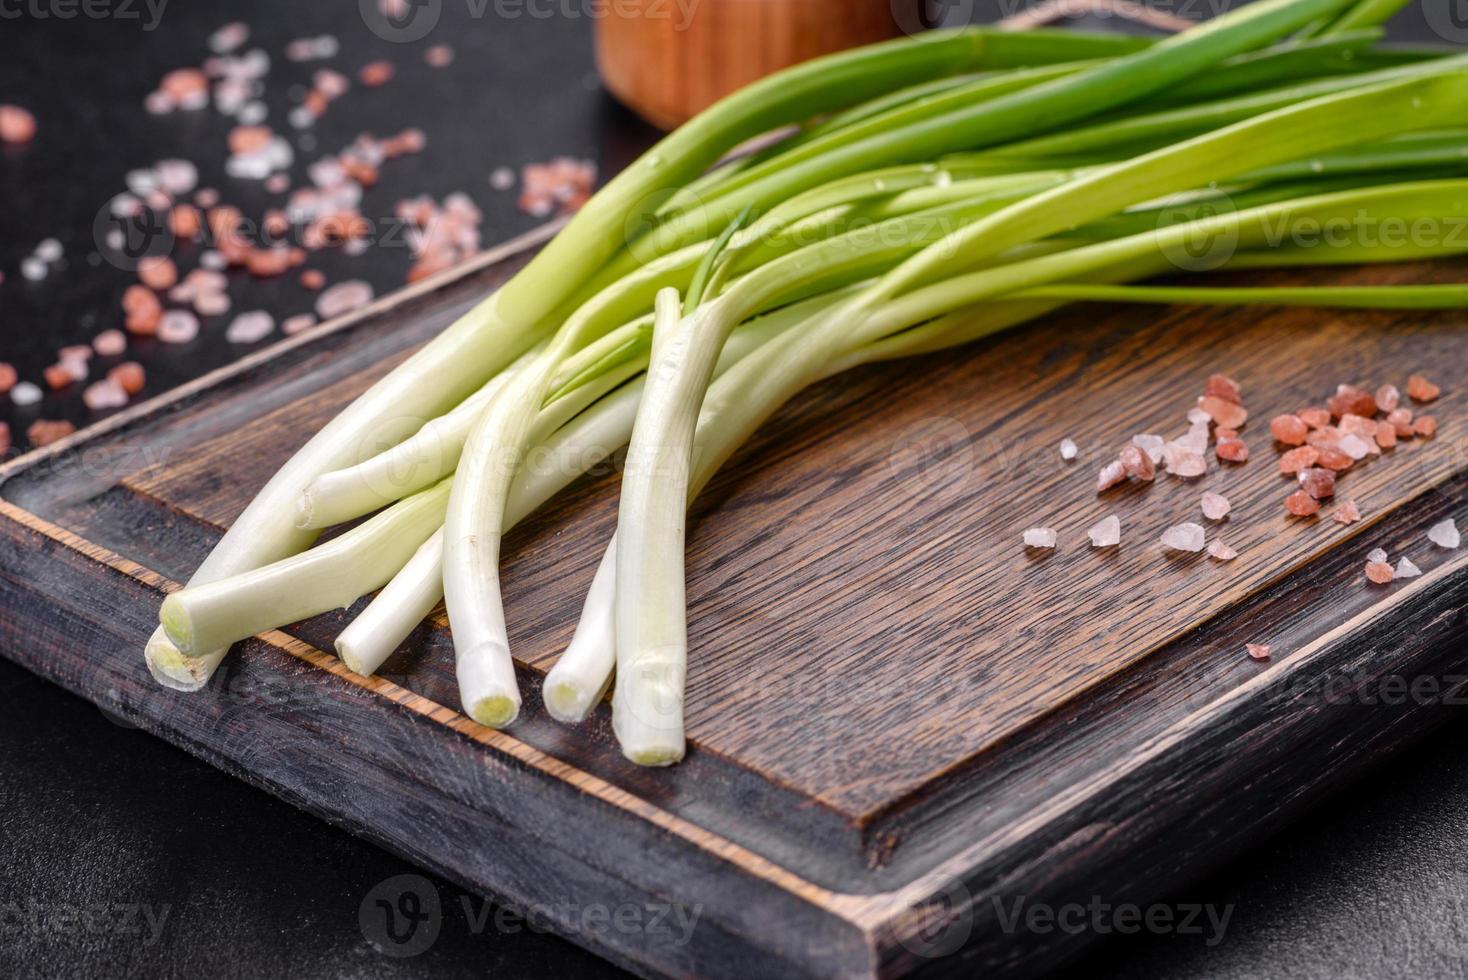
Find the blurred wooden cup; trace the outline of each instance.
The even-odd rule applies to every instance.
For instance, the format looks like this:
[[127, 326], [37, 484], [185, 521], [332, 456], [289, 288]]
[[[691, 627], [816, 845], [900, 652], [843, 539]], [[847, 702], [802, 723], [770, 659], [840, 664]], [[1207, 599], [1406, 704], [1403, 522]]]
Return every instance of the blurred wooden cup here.
[[672, 129], [723, 96], [776, 70], [829, 53], [899, 36], [910, 6], [915, 11], [922, 0], [608, 0], [597, 24], [597, 60], [602, 79], [613, 95], [648, 121], [664, 129]]

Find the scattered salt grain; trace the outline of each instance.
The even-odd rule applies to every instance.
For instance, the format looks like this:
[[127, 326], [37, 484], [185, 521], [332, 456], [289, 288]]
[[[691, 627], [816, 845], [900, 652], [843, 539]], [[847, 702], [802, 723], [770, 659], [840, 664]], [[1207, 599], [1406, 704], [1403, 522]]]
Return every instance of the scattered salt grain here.
[[1068, 438], [1061, 440], [1060, 447], [1060, 454], [1062, 458], [1067, 461], [1074, 460], [1078, 454], [1078, 448], [1075, 442]]
[[1054, 529], [1042, 527], [1027, 529], [1023, 535], [1024, 544], [1028, 547], [1042, 549], [1054, 549], [1057, 539], [1057, 533]]
[[1347, 414], [1354, 414], [1369, 418], [1376, 414], [1377, 408], [1374, 398], [1371, 394], [1353, 386], [1343, 384], [1338, 386], [1336, 394], [1326, 401], [1331, 415], [1338, 418]]
[[71, 435], [75, 430], [75, 425], [69, 421], [59, 420], [38, 419], [27, 428], [27, 435], [32, 444], [37, 447], [45, 446]]
[[1435, 400], [1440, 394], [1440, 388], [1421, 375], [1412, 375], [1405, 391], [1411, 399], [1418, 402], [1429, 402]]
[[63, 248], [58, 239], [48, 238], [38, 244], [33, 253], [36, 257], [49, 264], [59, 261], [63, 254]]
[[371, 302], [374, 294], [371, 286], [366, 281], [350, 280], [335, 285], [327, 289], [317, 298], [316, 311], [321, 320], [329, 320], [353, 311]]
[[1199, 399], [1198, 407], [1212, 419], [1217, 425], [1236, 430], [1242, 428], [1249, 416], [1247, 410], [1237, 403], [1213, 395], [1205, 395]]
[[1367, 554], [1367, 562], [1386, 563], [1389, 559], [1388, 553], [1381, 548], [1376, 548]]
[[227, 341], [238, 344], [248, 344], [257, 342], [270, 334], [275, 328], [274, 318], [265, 311], [257, 310], [239, 314], [228, 326], [225, 335]]
[[1119, 459], [1127, 476], [1133, 480], [1144, 482], [1150, 482], [1155, 479], [1156, 469], [1149, 455], [1140, 448], [1134, 445], [1127, 445], [1120, 452]]
[[1207, 550], [1210, 556], [1219, 561], [1230, 561], [1235, 559], [1238, 555], [1237, 551], [1225, 543], [1216, 539], [1209, 543]]
[[1311, 429], [1318, 429], [1328, 425], [1330, 421], [1330, 413], [1328, 409], [1316, 407], [1312, 407], [1297, 412], [1298, 417]]
[[1161, 535], [1161, 543], [1168, 549], [1185, 552], [1199, 552], [1203, 550], [1205, 541], [1205, 531], [1199, 524], [1189, 522], [1170, 527]]
[[28, 281], [37, 282], [43, 280], [47, 273], [47, 264], [35, 255], [25, 257], [22, 261], [20, 267], [22, 277]]
[[1296, 415], [1279, 415], [1270, 421], [1270, 431], [1275, 440], [1286, 445], [1295, 446], [1304, 445], [1310, 429], [1305, 422]]
[[1302, 490], [1291, 494], [1285, 499], [1285, 508], [1292, 516], [1307, 517], [1316, 514], [1321, 506], [1319, 501], [1306, 492]]
[[1357, 522], [1362, 518], [1358, 507], [1353, 500], [1345, 500], [1338, 503], [1332, 513], [1332, 519], [1337, 523], [1347, 525]]
[[1168, 473], [1181, 478], [1195, 478], [1204, 475], [1207, 470], [1207, 463], [1202, 455], [1174, 442], [1167, 445], [1164, 454]]
[[449, 45], [441, 44], [428, 48], [424, 53], [424, 60], [430, 67], [441, 68], [446, 67], [454, 61], [454, 51]]
[[1147, 454], [1154, 464], [1163, 462], [1166, 442], [1161, 436], [1150, 434], [1139, 434], [1133, 436], [1132, 443], [1142, 449]]
[[169, 310], [163, 314], [158, 326], [157, 333], [159, 341], [178, 344], [190, 342], [196, 338], [199, 330], [199, 322], [195, 314], [182, 310]]
[[1394, 571], [1395, 578], [1404, 579], [1417, 577], [1422, 574], [1421, 570], [1408, 558], [1404, 557], [1399, 560]]
[[29, 142], [34, 136], [37, 128], [35, 118], [30, 112], [18, 106], [0, 103], [0, 143], [19, 144]]
[[498, 191], [504, 191], [513, 187], [515, 182], [515, 173], [511, 168], [502, 166], [495, 169], [491, 174], [489, 180], [492, 188]]
[[1192, 425], [1207, 425], [1212, 422], [1212, 418], [1207, 412], [1200, 408], [1195, 408], [1188, 411], [1186, 417], [1188, 422]]
[[1445, 549], [1457, 549], [1460, 545], [1460, 534], [1453, 519], [1445, 519], [1428, 530], [1428, 539], [1434, 544]]
[[1370, 452], [1370, 447], [1362, 438], [1355, 434], [1346, 434], [1341, 439], [1338, 445], [1339, 450], [1354, 461], [1358, 461], [1366, 457]]
[[249, 27], [241, 22], [232, 22], [223, 26], [210, 35], [207, 42], [210, 51], [216, 54], [227, 54], [233, 52], [246, 42], [250, 33]]
[[1365, 568], [1365, 575], [1372, 583], [1380, 585], [1390, 584], [1394, 578], [1394, 570], [1392, 566], [1384, 562], [1368, 562]]
[[1246, 444], [1237, 438], [1221, 439], [1218, 443], [1215, 450], [1217, 457], [1224, 462], [1242, 463], [1249, 459], [1249, 452]]
[[1437, 424], [1435, 418], [1431, 416], [1424, 415], [1417, 418], [1413, 426], [1414, 434], [1427, 438], [1434, 436], [1437, 430]]
[[1400, 402], [1401, 393], [1395, 386], [1387, 384], [1380, 387], [1375, 394], [1375, 400], [1379, 410], [1383, 412], [1390, 412], [1396, 409]]
[[1118, 516], [1113, 515], [1105, 518], [1094, 526], [1087, 532], [1093, 547], [1098, 548], [1114, 547], [1120, 543], [1121, 527]]
[[1115, 460], [1107, 464], [1099, 471], [1097, 481], [1097, 493], [1103, 492], [1122, 482], [1126, 475], [1124, 466], [1120, 460]]
[[28, 406], [38, 403], [43, 398], [43, 392], [37, 385], [28, 381], [20, 381], [12, 387], [9, 394], [13, 403], [18, 406]]
[[314, 315], [307, 313], [289, 317], [281, 322], [281, 332], [287, 336], [293, 336], [310, 328], [316, 324], [317, 320]]
[[1270, 658], [1271, 646], [1262, 644], [1246, 643], [1246, 649], [1250, 657], [1257, 661], [1265, 661]]
[[108, 378], [89, 385], [83, 392], [83, 402], [90, 410], [101, 411], [121, 407], [127, 404], [128, 398], [127, 394], [115, 380]]
[[1213, 521], [1220, 521], [1227, 517], [1231, 510], [1231, 503], [1226, 497], [1213, 491], [1203, 492], [1201, 499], [1201, 508], [1204, 516]]
[[1297, 477], [1302, 490], [1318, 501], [1334, 496], [1335, 484], [1335, 473], [1329, 469], [1315, 467], [1301, 470]]

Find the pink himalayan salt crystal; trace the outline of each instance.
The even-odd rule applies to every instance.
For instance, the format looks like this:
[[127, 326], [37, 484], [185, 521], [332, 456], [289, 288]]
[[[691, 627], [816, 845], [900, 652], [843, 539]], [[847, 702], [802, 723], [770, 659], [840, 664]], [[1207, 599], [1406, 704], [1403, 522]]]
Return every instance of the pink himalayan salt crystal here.
[[1338, 503], [1332, 513], [1332, 519], [1337, 523], [1347, 525], [1357, 522], [1362, 518], [1359, 509], [1354, 500], [1345, 500]]
[[182, 310], [169, 310], [163, 314], [158, 326], [157, 335], [158, 339], [166, 343], [187, 343], [196, 338], [199, 330], [199, 321], [192, 313]]
[[337, 284], [327, 289], [317, 298], [316, 311], [321, 320], [329, 320], [349, 313], [370, 303], [374, 295], [372, 288], [367, 282], [359, 280], [349, 280]]
[[1424, 415], [1419, 417], [1414, 423], [1414, 433], [1425, 438], [1429, 438], [1435, 435], [1437, 428], [1437, 423], [1433, 416]]
[[1390, 423], [1382, 419], [1376, 423], [1377, 428], [1374, 438], [1378, 447], [1383, 450], [1395, 448], [1398, 440], [1396, 428]]
[[1207, 550], [1210, 556], [1219, 561], [1230, 561], [1235, 559], [1238, 555], [1237, 551], [1225, 543], [1216, 539], [1209, 543]]
[[1379, 410], [1383, 412], [1390, 412], [1396, 409], [1400, 403], [1401, 393], [1395, 386], [1389, 384], [1379, 387], [1374, 397]]
[[1237, 438], [1221, 440], [1216, 447], [1216, 454], [1221, 461], [1240, 463], [1246, 462], [1249, 457], [1249, 452], [1246, 444]]
[[439, 44], [428, 48], [424, 54], [424, 60], [430, 67], [441, 68], [446, 67], [454, 61], [454, 51], [449, 45]]
[[1126, 478], [1125, 468], [1119, 459], [1105, 465], [1098, 473], [1097, 486], [1097, 492], [1100, 493], [1122, 482]]
[[1398, 408], [1388, 413], [1385, 421], [1393, 426], [1399, 438], [1410, 438], [1414, 435], [1412, 410], [1405, 408]]
[[1394, 578], [1394, 570], [1392, 566], [1384, 562], [1368, 562], [1365, 567], [1365, 575], [1372, 583], [1382, 585], [1391, 583]]
[[1193, 425], [1185, 435], [1173, 441], [1180, 447], [1198, 455], [1206, 454], [1209, 442], [1209, 428], [1206, 423]]
[[307, 313], [289, 317], [281, 323], [281, 332], [287, 336], [293, 336], [310, 328], [316, 324], [317, 320], [314, 315]]
[[113, 328], [101, 332], [94, 339], [92, 345], [94, 350], [98, 355], [106, 357], [122, 355], [126, 348], [126, 335], [120, 330]]
[[1242, 404], [1240, 386], [1232, 379], [1221, 374], [1213, 374], [1206, 380], [1204, 392], [1205, 396], [1216, 397], [1235, 404]]
[[1205, 531], [1199, 524], [1189, 522], [1170, 527], [1161, 535], [1161, 543], [1170, 550], [1195, 553], [1204, 550]]
[[1351, 468], [1354, 462], [1351, 457], [1338, 449], [1330, 448], [1320, 449], [1318, 463], [1322, 467], [1339, 472], [1343, 472]]
[[1370, 439], [1374, 438], [1376, 427], [1375, 420], [1348, 413], [1342, 417], [1338, 425], [1341, 432], [1345, 434], [1353, 434], [1364, 439]]
[[1074, 460], [1078, 454], [1078, 446], [1073, 440], [1066, 438], [1061, 441], [1059, 448], [1060, 454], [1063, 460], [1070, 461]]
[[1332, 416], [1339, 418], [1347, 414], [1354, 414], [1372, 418], [1377, 412], [1377, 406], [1371, 394], [1353, 386], [1345, 384], [1338, 386], [1336, 394], [1328, 399], [1327, 406]]
[[1302, 470], [1297, 476], [1302, 489], [1316, 500], [1322, 500], [1333, 496], [1335, 487], [1335, 473], [1328, 469], [1315, 467]]
[[1168, 445], [1165, 454], [1167, 472], [1175, 476], [1189, 479], [1199, 477], [1205, 474], [1207, 470], [1206, 459], [1200, 454], [1172, 443]]
[[1116, 546], [1120, 543], [1121, 529], [1119, 518], [1112, 514], [1095, 525], [1087, 532], [1093, 548], [1103, 548]]
[[1399, 560], [1394, 570], [1394, 574], [1395, 578], [1402, 579], [1418, 577], [1422, 574], [1421, 570], [1412, 562], [1408, 558], [1404, 557]]
[[1202, 493], [1201, 506], [1204, 516], [1213, 521], [1220, 521], [1229, 515], [1231, 508], [1231, 502], [1222, 495], [1212, 491]]
[[1279, 415], [1270, 421], [1270, 431], [1275, 440], [1283, 444], [1293, 446], [1303, 445], [1309, 433], [1309, 429], [1305, 422], [1295, 415]]
[[1212, 418], [1208, 413], [1200, 408], [1195, 408], [1189, 410], [1186, 416], [1188, 422], [1194, 426], [1206, 426], [1212, 423]]
[[1451, 550], [1459, 548], [1461, 541], [1459, 532], [1454, 521], [1450, 518], [1439, 522], [1430, 528], [1427, 534], [1428, 539], [1434, 544], [1442, 548]]
[[1262, 644], [1246, 643], [1246, 649], [1250, 657], [1257, 661], [1266, 661], [1270, 659], [1271, 646]]
[[267, 312], [258, 310], [239, 314], [228, 326], [225, 335], [227, 342], [239, 344], [257, 343], [275, 330], [275, 319]]
[[1215, 439], [1219, 442], [1235, 440], [1239, 439], [1239, 434], [1237, 430], [1220, 427], [1214, 430]]
[[1166, 443], [1161, 436], [1150, 434], [1140, 434], [1132, 436], [1132, 444], [1143, 450], [1155, 464], [1162, 462]]
[[1127, 445], [1120, 452], [1119, 459], [1127, 476], [1131, 479], [1144, 482], [1150, 482], [1154, 480], [1156, 474], [1155, 467], [1149, 455], [1140, 448], [1134, 445]]
[[90, 410], [99, 411], [121, 407], [127, 404], [128, 396], [117, 381], [109, 377], [89, 385], [83, 392], [83, 402]]
[[1198, 405], [1201, 410], [1207, 413], [1217, 425], [1236, 430], [1242, 428], [1248, 418], [1248, 411], [1237, 403], [1210, 395], [1206, 395], [1199, 399]]
[[1295, 414], [1311, 429], [1322, 428], [1330, 423], [1330, 413], [1328, 409], [1316, 407], [1310, 407], [1302, 410]]
[[1411, 399], [1418, 402], [1431, 402], [1440, 396], [1440, 388], [1421, 375], [1412, 375], [1409, 379], [1406, 392]]
[[1306, 468], [1314, 465], [1320, 459], [1320, 451], [1312, 446], [1303, 446], [1284, 453], [1279, 460], [1279, 467], [1282, 474], [1293, 475]]
[[1057, 539], [1057, 533], [1054, 529], [1043, 527], [1037, 527], [1026, 530], [1023, 534], [1023, 540], [1026, 547], [1041, 549], [1054, 549]]
[[1285, 501], [1286, 510], [1293, 516], [1305, 517], [1316, 514], [1321, 506], [1318, 500], [1302, 490], [1289, 495]]

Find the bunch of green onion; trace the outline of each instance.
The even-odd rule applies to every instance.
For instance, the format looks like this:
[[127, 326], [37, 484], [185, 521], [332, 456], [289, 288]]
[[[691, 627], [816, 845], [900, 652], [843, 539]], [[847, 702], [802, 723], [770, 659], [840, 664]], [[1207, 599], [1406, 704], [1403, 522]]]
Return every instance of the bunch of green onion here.
[[[613, 726], [626, 756], [639, 764], [668, 764], [683, 757], [687, 644], [684, 559], [687, 505], [744, 441], [799, 390], [853, 366], [940, 350], [1026, 322], [1073, 301], [1429, 307], [1468, 306], [1468, 289], [1456, 286], [1257, 288], [1135, 285], [1178, 267], [1173, 259], [1199, 240], [1232, 243], [1207, 270], [1404, 261], [1456, 254], [1455, 242], [1302, 244], [1278, 233], [1293, 222], [1420, 222], [1468, 212], [1468, 55], [1380, 46], [1381, 25], [1405, 0], [1261, 0], [1166, 40], [1065, 32], [939, 31], [808, 62], [737, 92], [682, 127], [609, 183], [522, 272], [345, 409], [272, 478], [182, 590], [168, 597], [145, 655], [157, 680], [182, 691], [203, 688], [234, 641], [378, 594], [336, 640], [347, 667], [372, 674], [442, 599], [448, 604], [463, 710], [488, 727], [512, 724], [522, 704], [499, 589], [503, 535], [616, 447], [628, 446], [616, 531], [595, 574], [574, 639], [543, 682], [543, 702], [557, 720], [582, 721], [611, 687]], [[314, 548], [322, 528], [367, 519]], [[763, 136], [762, 150], [732, 153]], [[427, 420], [404, 433], [402, 418]]]

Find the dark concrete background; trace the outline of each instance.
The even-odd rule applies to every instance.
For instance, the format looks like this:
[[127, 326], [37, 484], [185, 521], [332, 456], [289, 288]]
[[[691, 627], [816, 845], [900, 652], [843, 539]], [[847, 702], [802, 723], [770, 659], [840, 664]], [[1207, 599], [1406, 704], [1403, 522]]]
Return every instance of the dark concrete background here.
[[[358, 915], [381, 883], [415, 871], [410, 865], [234, 780], [0, 660], [0, 977], [478, 977], [603, 976], [615, 972], [586, 951], [493, 910], [444, 881], [427, 879], [443, 908], [441, 932], [431, 948], [413, 957], [392, 957], [376, 950]], [[380, 56], [399, 63], [399, 77], [384, 89], [349, 94], [317, 127], [320, 152], [338, 149], [362, 129], [384, 134], [416, 124], [430, 137], [425, 154], [387, 165], [363, 207], [369, 214], [413, 193], [469, 192], [485, 211], [484, 242], [491, 243], [538, 224], [487, 183], [488, 172], [564, 153], [596, 159], [606, 174], [622, 165], [652, 137], [598, 90], [592, 70], [589, 21], [563, 0], [506, 8], [562, 11], [551, 16], [471, 18], [468, 5], [447, 1], [438, 30], [414, 45], [391, 45], [367, 33], [351, 0], [224, 3], [170, 0], [155, 31], [126, 19], [37, 18], [35, 0], [0, 0], [0, 101], [25, 104], [38, 115], [42, 132], [32, 147], [0, 153], [0, 356], [32, 376], [59, 348], [110, 325], [128, 274], [88, 263], [94, 217], [132, 168], [180, 154], [219, 167], [227, 121], [211, 112], [192, 119], [146, 116], [140, 102], [167, 69], [199, 62], [207, 33], [232, 18], [250, 22], [256, 43], [277, 54], [290, 38], [332, 32], [343, 46], [332, 65], [346, 72]], [[1109, 936], [1072, 973], [1086, 978], [1371, 978], [1468, 976], [1468, 766], [1468, 723], [1455, 718], [1428, 744], [1374, 773], [1175, 901], [1231, 909], [1222, 942], [1209, 946], [1202, 935]], [[207, 330], [191, 346], [140, 348], [155, 392], [227, 361], [241, 352]], [[383, 247], [361, 258], [318, 262], [335, 277], [359, 276], [385, 291], [400, 283], [410, 261], [403, 250]], [[67, 244], [68, 266], [43, 285], [19, 281], [18, 260], [48, 235]], [[291, 281], [232, 285], [241, 305], [294, 313], [309, 301]], [[282, 129], [291, 67], [277, 58], [271, 120]], [[455, 65], [437, 72], [422, 65], [422, 48], [445, 41], [458, 51]], [[1435, 41], [1417, 4], [1400, 19], [1399, 36]], [[76, 398], [52, 397], [42, 414], [87, 420]], [[206, 170], [205, 179], [247, 205], [256, 200], [243, 185]], [[1219, 0], [1179, 0], [1174, 10], [1210, 12]], [[977, 0], [973, 15], [984, 20], [1010, 0]], [[22, 429], [30, 417], [5, 406], [0, 414]]]

